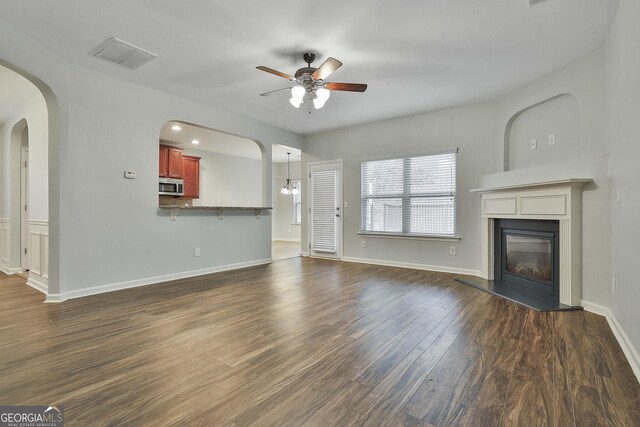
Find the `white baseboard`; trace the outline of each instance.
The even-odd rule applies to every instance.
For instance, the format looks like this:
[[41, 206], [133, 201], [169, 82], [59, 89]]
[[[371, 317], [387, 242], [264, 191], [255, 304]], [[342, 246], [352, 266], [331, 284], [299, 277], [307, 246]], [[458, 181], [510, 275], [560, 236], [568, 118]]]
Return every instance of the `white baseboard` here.
[[300, 252], [300, 256], [303, 257], [308, 257], [308, 252]]
[[31, 287], [38, 291], [39, 291], [46, 295], [48, 294], [48, 286], [45, 284], [30, 276], [27, 280], [26, 284]]
[[273, 236], [272, 241], [279, 241], [292, 242], [301, 243], [301, 239], [291, 238], [281, 237], [283, 238], [278, 237], [274, 237]]
[[440, 266], [399, 262], [392, 261], [371, 259], [348, 257], [343, 257], [342, 261], [376, 265], [396, 267], [441, 272], [447, 273], [468, 275], [481, 276], [481, 272], [477, 270], [465, 269]]
[[273, 263], [272, 258], [264, 259], [215, 267], [152, 277], [130, 281], [116, 283], [81, 289], [54, 295], [48, 295], [46, 302], [59, 302], [82, 297], [132, 288], [156, 284], [169, 281], [193, 277], [220, 272], [240, 269], [244, 268]]
[[22, 268], [12, 268], [0, 265], [0, 271], [8, 275], [10, 275], [23, 272]]
[[585, 310], [598, 315], [605, 316], [605, 317], [611, 315], [610, 311], [607, 307], [590, 302], [585, 300], [581, 300], [581, 305], [584, 309]]
[[622, 349], [631, 367], [639, 382], [640, 382], [640, 355], [633, 345], [625, 332], [609, 308], [583, 300], [582, 299], [581, 304], [585, 310], [605, 317], [614, 335]]

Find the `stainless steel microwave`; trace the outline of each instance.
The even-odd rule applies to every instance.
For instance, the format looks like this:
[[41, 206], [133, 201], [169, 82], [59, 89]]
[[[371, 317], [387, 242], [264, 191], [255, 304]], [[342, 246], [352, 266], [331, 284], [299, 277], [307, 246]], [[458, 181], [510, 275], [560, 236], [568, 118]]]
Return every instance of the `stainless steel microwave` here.
[[159, 183], [159, 195], [180, 196], [184, 195], [184, 182], [182, 179], [160, 178]]

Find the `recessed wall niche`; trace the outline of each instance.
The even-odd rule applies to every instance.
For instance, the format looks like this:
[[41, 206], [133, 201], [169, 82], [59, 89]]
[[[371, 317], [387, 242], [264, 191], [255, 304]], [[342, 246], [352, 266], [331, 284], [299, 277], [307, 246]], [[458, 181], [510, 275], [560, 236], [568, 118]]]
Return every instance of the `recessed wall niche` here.
[[[524, 109], [513, 116], [509, 122], [505, 134], [505, 170], [513, 170], [545, 165], [572, 160], [580, 156], [580, 114], [578, 100], [570, 94], [562, 94]], [[555, 144], [550, 144], [550, 135], [555, 135]], [[532, 148], [532, 140], [536, 140], [536, 149]]]

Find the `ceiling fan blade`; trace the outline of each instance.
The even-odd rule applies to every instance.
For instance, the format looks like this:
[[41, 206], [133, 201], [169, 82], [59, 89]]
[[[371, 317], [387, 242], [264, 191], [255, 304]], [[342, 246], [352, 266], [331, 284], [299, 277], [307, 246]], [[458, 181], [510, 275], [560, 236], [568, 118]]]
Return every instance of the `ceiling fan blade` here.
[[292, 76], [264, 66], [257, 66], [256, 68], [260, 70], [264, 71], [289, 80], [292, 81], [296, 80], [292, 77]]
[[328, 57], [320, 67], [313, 73], [312, 77], [316, 80], [323, 80], [343, 65], [341, 62], [334, 58]]
[[286, 87], [284, 88], [283, 88], [266, 92], [265, 93], [261, 93], [260, 96], [268, 96], [276, 92], [282, 91], [285, 90], [289, 90], [292, 88], [290, 87]]
[[367, 88], [367, 84], [347, 83], [331, 82], [333, 83], [326, 83], [323, 85], [326, 89], [340, 91], [364, 92]]

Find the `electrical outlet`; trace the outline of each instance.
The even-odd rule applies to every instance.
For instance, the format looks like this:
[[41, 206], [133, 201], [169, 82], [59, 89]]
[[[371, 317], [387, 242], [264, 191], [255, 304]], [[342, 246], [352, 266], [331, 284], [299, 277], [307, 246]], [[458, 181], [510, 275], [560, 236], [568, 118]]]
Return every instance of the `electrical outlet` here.
[[532, 151], [533, 150], [537, 149], [537, 139], [532, 139], [530, 143], [530, 147]]
[[195, 257], [200, 257], [201, 253], [200, 248], [195, 248]]
[[615, 293], [616, 291], [616, 278], [614, 277], [612, 277], [612, 293]]
[[456, 253], [456, 249], [458, 249], [454, 246], [450, 247], [449, 255], [450, 253], [450, 255], [454, 255], [455, 257]]
[[366, 247], [366, 241], [362, 240], [364, 241], [361, 241], [361, 247], [364, 248]]
[[551, 145], [555, 145], [556, 141], [556, 134], [554, 133], [555, 134], [550, 134], [548, 137], [548, 144]]

